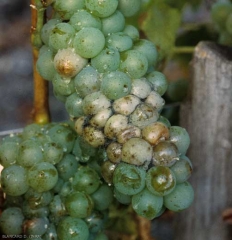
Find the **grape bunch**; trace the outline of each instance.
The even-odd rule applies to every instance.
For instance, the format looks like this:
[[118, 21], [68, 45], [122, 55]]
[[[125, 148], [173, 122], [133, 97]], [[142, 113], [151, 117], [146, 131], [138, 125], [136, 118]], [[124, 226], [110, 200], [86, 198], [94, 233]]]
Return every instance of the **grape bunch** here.
[[113, 0], [103, 1], [97, 0], [73, 1], [67, 3], [57, 0], [53, 3], [54, 16], [42, 27], [41, 38], [44, 44], [40, 51], [37, 68], [42, 77], [53, 83], [55, 97], [64, 102], [67, 111], [74, 122], [77, 134], [92, 147], [103, 149], [106, 153], [107, 159], [101, 165], [101, 174], [107, 183], [114, 186], [115, 197], [120, 202], [126, 204], [132, 203], [133, 208], [140, 215], [152, 220], [166, 208], [175, 211], [179, 211], [188, 207], [193, 199], [193, 191], [191, 185], [187, 182], [192, 170], [191, 162], [185, 155], [190, 144], [189, 136], [185, 129], [178, 127], [171, 127], [169, 121], [159, 115], [165, 103], [162, 96], [167, 89], [167, 81], [164, 75], [155, 69], [158, 57], [158, 53], [154, 44], [148, 40], [139, 38], [139, 31], [134, 26], [126, 24], [126, 18], [136, 14], [141, 4], [140, 0]]
[[102, 231], [108, 218], [108, 209], [113, 200], [113, 189], [105, 183], [100, 174], [100, 168], [96, 161], [95, 155], [98, 154], [98, 163], [100, 155], [95, 148], [90, 147], [80, 139], [67, 123], [61, 124], [50, 124], [42, 126], [36, 124], [28, 125], [21, 134], [7, 137], [3, 140], [0, 146], [0, 163], [4, 168], [1, 174], [1, 187], [5, 194], [4, 209], [0, 218], [0, 226], [2, 233], [9, 235], [16, 235], [23, 234], [27, 236], [33, 236], [38, 235], [44, 240], [66, 239], [85, 240], [95, 239], [102, 240], [108, 239]]
[[225, 45], [232, 46], [232, 3], [228, 1], [218, 1], [212, 5], [211, 12], [211, 17], [215, 25], [215, 27], [217, 31], [219, 34], [219, 43]]
[[[4, 168], [1, 178], [1, 184], [6, 196], [5, 209], [0, 219], [0, 225], [3, 232], [11, 233], [13, 224], [15, 228], [28, 233], [44, 232], [41, 239], [53, 239], [92, 240], [90, 239], [103, 240], [107, 238], [102, 231], [107, 220], [107, 211], [113, 200], [126, 205], [130, 204], [137, 214], [151, 220], [161, 215], [166, 208], [173, 211], [180, 211], [189, 207], [193, 201], [194, 193], [191, 185], [188, 181], [192, 171], [192, 165], [186, 154], [190, 141], [187, 131], [183, 128], [170, 125], [169, 121], [160, 114], [165, 103], [162, 96], [167, 89], [167, 81], [164, 75], [155, 69], [159, 53], [153, 43], [145, 39], [140, 39], [138, 29], [131, 25], [126, 24], [126, 18], [138, 13], [141, 4], [140, 0], [89, 0], [69, 1], [55, 0], [52, 5], [53, 16], [44, 25], [41, 31], [41, 38], [44, 44], [41, 48], [36, 66], [38, 71], [43, 78], [52, 82], [55, 96], [64, 103], [73, 125], [73, 131], [68, 124], [50, 124], [42, 127], [34, 124], [26, 127], [21, 135], [7, 138], [2, 142], [0, 150], [0, 160]], [[15, 222], [9, 218], [14, 211], [20, 212], [19, 217]]]

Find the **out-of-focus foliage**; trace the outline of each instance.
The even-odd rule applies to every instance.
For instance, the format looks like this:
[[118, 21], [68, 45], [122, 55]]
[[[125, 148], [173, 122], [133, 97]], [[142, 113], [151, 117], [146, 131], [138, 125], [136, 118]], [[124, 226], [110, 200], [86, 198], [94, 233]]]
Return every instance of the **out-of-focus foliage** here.
[[180, 25], [181, 19], [181, 14], [180, 10], [171, 7], [162, 0], [154, 0], [156, 1], [151, 1], [144, 6], [144, 10], [141, 14], [139, 24], [140, 28], [145, 34], [148, 39], [154, 43], [157, 47], [159, 52], [160, 60], [171, 53], [174, 46], [176, 37], [176, 33]]

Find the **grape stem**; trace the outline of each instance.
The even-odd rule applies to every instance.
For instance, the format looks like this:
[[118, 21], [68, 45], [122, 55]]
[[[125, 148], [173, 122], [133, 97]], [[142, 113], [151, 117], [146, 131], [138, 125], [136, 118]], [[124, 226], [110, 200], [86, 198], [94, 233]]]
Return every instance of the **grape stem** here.
[[40, 0], [31, 0], [31, 5], [30, 3], [31, 11], [31, 17], [32, 21], [31, 32], [31, 40], [33, 56], [33, 68], [34, 90], [34, 97], [33, 118], [34, 122], [40, 124], [45, 124], [49, 122], [50, 120], [50, 116], [48, 98], [48, 82], [43, 79], [39, 74], [36, 69], [36, 63], [38, 58], [39, 50], [39, 49], [42, 45], [42, 41], [40, 37], [40, 32], [43, 26], [45, 17], [45, 11], [46, 9], [43, 4]]
[[138, 239], [149, 240], [155, 240], [151, 235], [151, 221], [140, 216], [136, 215], [135, 214], [136, 223], [137, 221], [138, 233]]
[[174, 54], [192, 54], [194, 52], [195, 48], [194, 46], [180, 46], [182, 47], [177, 46], [175, 48], [174, 46], [173, 53]]

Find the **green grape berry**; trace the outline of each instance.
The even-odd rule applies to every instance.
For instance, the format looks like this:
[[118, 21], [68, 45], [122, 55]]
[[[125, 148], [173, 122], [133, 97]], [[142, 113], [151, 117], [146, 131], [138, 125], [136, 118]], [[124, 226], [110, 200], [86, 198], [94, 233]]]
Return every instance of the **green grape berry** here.
[[56, 73], [56, 70], [54, 66], [54, 55], [52, 51], [51, 50], [47, 50], [40, 54], [36, 63], [36, 66], [37, 70], [41, 76], [45, 79], [49, 81], [52, 81]]
[[70, 154], [65, 154], [61, 161], [56, 165], [56, 168], [58, 172], [60, 178], [61, 178], [65, 181], [66, 181], [74, 175], [78, 167], [78, 163], [77, 160], [74, 155]]
[[58, 178], [58, 174], [57, 169], [50, 163], [46, 162], [42, 162], [32, 167], [28, 172], [27, 177], [28, 185], [34, 189], [39, 192], [44, 192], [50, 190], [56, 185]]
[[141, 5], [141, 1], [139, 0], [119, 0], [119, 5], [118, 7], [121, 12], [122, 12], [125, 17], [130, 17], [136, 14], [140, 9]]
[[105, 96], [112, 100], [115, 100], [125, 96], [129, 94], [131, 90], [131, 81], [129, 77], [124, 73], [119, 71], [115, 71], [104, 75], [101, 85], [101, 90]]
[[102, 24], [100, 18], [97, 17], [92, 15], [91, 13], [83, 9], [81, 9], [74, 13], [70, 19], [70, 21], [69, 23], [78, 31], [86, 27], [90, 27], [97, 28], [101, 30], [102, 26]]
[[121, 54], [121, 59], [120, 70], [126, 73], [132, 78], [137, 79], [135, 78], [140, 78], [143, 76], [144, 76], [148, 69], [148, 61], [145, 55], [139, 51], [137, 50], [129, 50], [127, 51], [126, 51]]
[[51, 32], [49, 38], [49, 46], [52, 50], [57, 51], [60, 49], [63, 49], [68, 48], [71, 42], [71, 41], [75, 34], [75, 30], [70, 24], [61, 22], [56, 25]]
[[77, 192], [75, 191], [67, 195], [65, 199], [65, 206], [68, 213], [71, 217], [84, 218], [88, 217], [91, 213], [93, 208], [93, 202], [89, 195], [85, 193], [81, 192]]
[[98, 190], [94, 192], [91, 196], [91, 197], [93, 200], [94, 204], [94, 208], [97, 210], [102, 211], [108, 209], [110, 205], [113, 201], [113, 192], [111, 187], [105, 184], [102, 184], [98, 189]]
[[[3, 167], [7, 167], [16, 163], [18, 157], [19, 145], [17, 142], [3, 142], [0, 146], [0, 163]], [[14, 149], [14, 151], [11, 150]]]
[[129, 36], [133, 41], [137, 41], [139, 38], [139, 32], [137, 28], [132, 25], [126, 25], [123, 31], [123, 32]]
[[160, 72], [156, 71], [154, 71], [150, 72], [147, 76], [147, 79], [152, 85], [155, 91], [160, 94], [161, 97], [166, 91], [168, 87], [168, 83], [166, 78], [164, 74]]
[[116, 71], [118, 68], [120, 64], [120, 56], [119, 52], [116, 48], [112, 47], [108, 47], [108, 48], [103, 49], [97, 56], [91, 59], [91, 64], [98, 72], [102, 73]]
[[131, 38], [126, 33], [122, 32], [118, 32], [114, 33], [108, 34], [110, 35], [106, 37], [106, 43], [107, 47], [112, 47], [116, 48], [119, 52], [123, 52], [132, 48], [133, 44], [133, 42]]
[[4, 192], [9, 195], [12, 196], [19, 196], [25, 193], [26, 193], [29, 188], [29, 185], [27, 181], [27, 171], [22, 166], [16, 165], [11, 165], [11, 166], [4, 168], [1, 173], [1, 186]]
[[105, 1], [97, 0], [86, 0], [86, 8], [95, 16], [103, 18], [112, 15], [115, 11], [118, 5], [118, 0], [109, 0]]
[[58, 23], [62, 22], [61, 21], [60, 19], [50, 19], [50, 20], [46, 22], [43, 26], [41, 30], [41, 38], [45, 45], [46, 44], [48, 47], [49, 43], [49, 37], [52, 31]]
[[175, 175], [177, 184], [185, 182], [187, 180], [188, 180], [191, 175], [193, 169], [192, 164], [189, 158], [185, 156], [181, 156], [179, 161], [178, 161], [170, 168], [173, 172]]
[[56, 0], [53, 5], [54, 10], [56, 11], [63, 20], [69, 20], [72, 15], [79, 9], [80, 9], [84, 8], [85, 4], [85, 0], [77, 0], [79, 1], [72, 0], [64, 1], [60, 0]]
[[135, 211], [137, 214], [150, 220], [154, 219], [159, 213], [161, 211], [163, 204], [163, 198], [159, 196], [157, 196], [153, 194], [145, 188], [144, 190], [137, 194], [133, 196], [132, 197], [132, 206]]
[[177, 126], [174, 126], [170, 127], [170, 141], [174, 143], [177, 147], [179, 152], [184, 155], [185, 155], [187, 151], [190, 144], [190, 138], [188, 132], [184, 128]]
[[117, 190], [123, 194], [128, 195], [133, 195], [138, 193], [142, 191], [145, 186], [145, 177], [146, 173], [144, 169], [130, 164], [123, 163], [119, 163], [114, 172], [113, 179], [114, 186]]
[[96, 56], [103, 50], [105, 43], [105, 38], [103, 34], [99, 29], [91, 27], [86, 27], [77, 32], [73, 41], [73, 45], [75, 49], [75, 50], [81, 57], [86, 58], [92, 58]]
[[173, 192], [164, 197], [164, 203], [165, 207], [172, 211], [178, 212], [183, 210], [189, 207], [192, 203], [194, 199], [194, 191], [190, 183], [186, 182], [182, 183], [177, 185]]
[[87, 224], [82, 220], [78, 218], [69, 216], [64, 218], [59, 222], [57, 229], [57, 233], [58, 235], [60, 240], [88, 240], [89, 234], [89, 232]]
[[99, 91], [100, 87], [99, 75], [97, 71], [91, 66], [86, 66], [74, 79], [74, 83], [76, 91], [78, 95], [83, 98], [88, 95], [95, 92]]
[[97, 172], [91, 168], [86, 166], [80, 166], [74, 176], [72, 182], [73, 189], [77, 191], [86, 192], [87, 194], [91, 194], [93, 193], [99, 188], [100, 184], [100, 180], [99, 176]]
[[16, 235], [21, 234], [23, 229], [22, 227], [24, 219], [24, 216], [20, 208], [14, 207], [9, 207], [2, 212], [0, 218], [0, 228], [2, 233], [9, 235]]
[[158, 59], [158, 53], [156, 48], [154, 44], [150, 41], [143, 39], [142, 39], [138, 41], [134, 44], [133, 50], [134, 49], [144, 54], [146, 57], [148, 61], [148, 66], [154, 66], [156, 63]]
[[124, 29], [125, 23], [125, 19], [123, 15], [120, 11], [116, 10], [113, 14], [108, 17], [104, 18], [102, 18], [102, 31], [104, 34], [106, 36], [111, 33], [120, 32]]

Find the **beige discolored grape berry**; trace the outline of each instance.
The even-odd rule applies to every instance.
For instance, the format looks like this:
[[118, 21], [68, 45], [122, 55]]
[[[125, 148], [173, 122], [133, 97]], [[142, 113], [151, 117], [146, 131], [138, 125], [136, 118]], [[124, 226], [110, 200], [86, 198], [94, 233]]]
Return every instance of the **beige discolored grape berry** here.
[[103, 132], [91, 126], [87, 126], [89, 127], [85, 127], [83, 131], [83, 137], [86, 141], [87, 142], [92, 146], [94, 147], [98, 147], [104, 145], [105, 141], [105, 138]]
[[140, 138], [131, 138], [123, 145], [122, 152], [122, 161], [123, 161], [130, 164], [138, 165], [142, 165], [147, 162], [150, 162], [152, 157], [152, 148], [150, 144], [146, 141]]
[[92, 117], [89, 123], [93, 126], [97, 128], [101, 128], [104, 127], [107, 121], [110, 117], [112, 115], [112, 111], [109, 107], [108, 109], [104, 109], [100, 111]]
[[141, 136], [141, 132], [140, 128], [137, 127], [132, 125], [127, 125], [129, 126], [118, 134], [117, 135], [117, 140], [118, 142], [123, 144], [124, 143], [128, 141], [129, 139], [134, 138], [140, 138]]
[[126, 128], [128, 124], [128, 120], [127, 117], [119, 114], [114, 114], [116, 115], [111, 116], [106, 123], [104, 130], [105, 135], [109, 138], [112, 139], [116, 137], [118, 133], [119, 133]]
[[83, 110], [86, 115], [92, 115], [96, 114], [104, 109], [108, 109], [111, 105], [110, 100], [106, 98], [105, 94], [104, 96], [101, 92], [95, 92], [86, 96], [83, 101]]
[[150, 105], [143, 103], [141, 104], [139, 104], [133, 113], [130, 115], [129, 122], [136, 126], [140, 128], [143, 128], [150, 124], [155, 122], [158, 120], [159, 116], [159, 114], [157, 110], [155, 109]]
[[73, 77], [79, 72], [87, 65], [88, 61], [86, 58], [83, 58], [74, 52], [74, 49], [68, 48], [66, 49], [62, 49], [58, 50], [58, 51], [54, 58], [54, 65], [56, 70], [61, 76], [66, 77]]
[[141, 102], [139, 98], [133, 95], [128, 95], [126, 96], [121, 98], [114, 101], [113, 106], [113, 108], [115, 112], [126, 116], [131, 114], [135, 109], [137, 105]]
[[113, 142], [109, 144], [106, 150], [108, 159], [112, 162], [115, 163], [119, 163], [121, 161], [122, 155], [122, 145], [116, 142]]
[[173, 165], [178, 159], [179, 161], [179, 155], [178, 150], [175, 144], [171, 142], [167, 141], [161, 141], [163, 142], [159, 142], [153, 149], [153, 156], [152, 161], [154, 165], [159, 166], [165, 166], [169, 167]]
[[150, 84], [147, 80], [146, 78], [142, 78], [140, 79], [136, 79], [132, 80], [132, 85], [131, 94], [132, 94], [142, 99], [146, 98], [150, 93], [151, 92], [151, 88]]
[[165, 140], [169, 138], [169, 128], [168, 130], [167, 126], [160, 122], [155, 122], [143, 128], [142, 133], [142, 137], [152, 145], [156, 145], [160, 140]]
[[162, 109], [165, 103], [165, 101], [157, 92], [153, 91], [148, 95], [148, 96], [145, 101], [145, 103], [149, 104], [155, 108], [156, 108], [159, 113]]
[[80, 117], [76, 120], [75, 125], [75, 129], [77, 133], [77, 134], [82, 135], [83, 133], [84, 125], [87, 120], [87, 117], [83, 116], [81, 117]]

